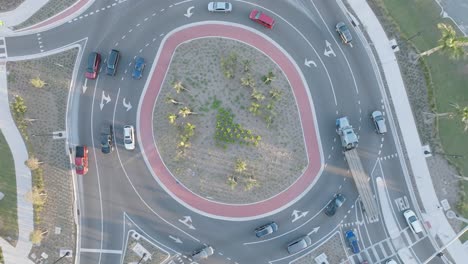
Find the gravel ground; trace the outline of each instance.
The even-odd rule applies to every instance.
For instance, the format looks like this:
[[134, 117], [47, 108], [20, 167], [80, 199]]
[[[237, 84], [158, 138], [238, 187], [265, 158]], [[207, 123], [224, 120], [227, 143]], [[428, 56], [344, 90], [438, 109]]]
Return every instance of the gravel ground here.
[[158, 264], [162, 263], [168, 256], [168, 254], [161, 250], [156, 246], [148, 241], [145, 237], [138, 234], [138, 240], [130, 234], [135, 234], [134, 232], [130, 232], [127, 238], [127, 245], [126, 250], [124, 253], [124, 259], [123, 263], [137, 263], [141, 259], [142, 255], [139, 255], [133, 250], [135, 247], [140, 248], [140, 246], [149, 253], [149, 257], [146, 261], [146, 257], [141, 263], [150, 264]]
[[[59, 250], [62, 248], [74, 250], [76, 233], [73, 215], [73, 191], [71, 169], [70, 163], [66, 149], [64, 139], [52, 139], [49, 133], [65, 130], [65, 118], [68, 92], [69, 92], [72, 71], [77, 54], [77, 48], [62, 53], [34, 60], [14, 62], [7, 62], [9, 99], [11, 103], [14, 95], [18, 95], [24, 98], [27, 108], [25, 117], [31, 120], [26, 130], [28, 137], [27, 141], [28, 151], [43, 162], [42, 166], [45, 189], [47, 196], [44, 208], [40, 214], [41, 221], [35, 225], [35, 229], [49, 231], [40, 244], [33, 246], [31, 253], [36, 256], [40, 256], [44, 252], [49, 255], [48, 260], [59, 259]], [[39, 76], [47, 84], [42, 88], [35, 88], [31, 85], [30, 80]], [[72, 258], [65, 258], [60, 263], [71, 263]]]
[[[195, 193], [213, 200], [229, 203], [251, 203], [272, 197], [289, 186], [301, 175], [307, 164], [302, 129], [298, 115], [297, 106], [288, 81], [277, 66], [267, 57], [253, 48], [237, 41], [218, 38], [209, 38], [190, 41], [177, 48], [156, 104], [153, 121], [155, 137], [159, 152], [166, 166], [177, 179]], [[236, 143], [227, 145], [225, 148], [217, 146], [214, 139], [217, 110], [212, 107], [214, 100], [219, 100], [220, 107], [232, 110], [235, 115], [234, 122], [241, 125], [246, 129], [250, 129], [253, 134], [262, 136], [258, 146], [247, 146]], [[241, 86], [239, 79], [245, 75], [242, 71], [242, 61], [247, 59], [251, 61], [251, 75], [256, 79], [257, 89], [265, 95], [262, 106], [272, 101], [269, 92], [275, 86], [283, 94], [274, 107], [276, 113], [273, 124], [268, 128], [263, 118], [252, 114], [248, 109], [252, 100], [250, 96], [251, 88]], [[182, 158], [178, 158], [177, 151], [178, 135], [182, 122], [189, 122], [195, 125], [195, 135], [190, 140], [191, 146]], [[165, 98], [169, 95], [198, 113], [185, 118], [179, 117], [177, 126], [170, 124], [167, 117], [169, 113], [177, 113], [181, 106], [165, 103]], [[237, 54], [238, 68], [233, 79], [226, 79], [221, 69], [220, 58], [228, 56], [232, 52]], [[250, 191], [245, 191], [243, 179], [251, 175], [260, 183]], [[236, 174], [234, 170], [237, 158], [247, 162], [247, 169], [243, 175]], [[275, 73], [276, 78], [271, 85], [262, 84], [261, 77], [271, 70]], [[177, 94], [171, 85], [174, 80], [181, 80], [188, 90]], [[231, 190], [227, 183], [228, 175], [237, 175], [239, 180], [238, 186]], [[264, 107], [262, 113], [269, 112]]]
[[14, 30], [17, 30], [31, 26], [43, 21], [61, 12], [67, 8], [73, 5], [78, 0], [48, 0], [50, 1], [46, 4], [33, 15], [28, 19], [22, 23], [13, 27]]
[[1, 0], [0, 3], [0, 13], [3, 12], [5, 12], [13, 10], [19, 6], [19, 5], [25, 1], [26, 0]]

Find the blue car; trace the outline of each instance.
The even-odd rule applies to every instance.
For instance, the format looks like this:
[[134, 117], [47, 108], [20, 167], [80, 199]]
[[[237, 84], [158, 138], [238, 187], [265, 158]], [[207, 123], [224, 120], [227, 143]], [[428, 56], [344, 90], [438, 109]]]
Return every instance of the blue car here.
[[135, 79], [141, 79], [143, 71], [145, 67], [145, 62], [143, 58], [141, 57], [136, 57], [135, 62], [135, 66], [132, 74], [132, 78]]
[[360, 249], [358, 243], [357, 238], [353, 231], [351, 230], [350, 230], [345, 233], [345, 235], [346, 239], [349, 245], [349, 246], [354, 254], [356, 254], [360, 252]]

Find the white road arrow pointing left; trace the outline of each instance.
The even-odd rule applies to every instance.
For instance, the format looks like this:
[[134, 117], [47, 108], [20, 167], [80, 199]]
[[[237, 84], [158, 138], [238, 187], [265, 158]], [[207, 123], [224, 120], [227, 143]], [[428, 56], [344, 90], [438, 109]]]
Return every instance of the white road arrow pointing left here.
[[194, 6], [190, 6], [192, 7], [189, 7], [184, 15], [185, 16], [188, 18], [189, 18], [194, 14], [190, 11], [194, 8]]

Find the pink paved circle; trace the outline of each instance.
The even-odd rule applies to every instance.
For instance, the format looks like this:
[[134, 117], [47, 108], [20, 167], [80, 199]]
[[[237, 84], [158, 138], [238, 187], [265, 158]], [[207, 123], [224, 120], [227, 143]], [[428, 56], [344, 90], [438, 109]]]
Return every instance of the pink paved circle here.
[[[166, 37], [166, 41], [161, 46], [154, 70], [139, 106], [140, 137], [143, 153], [146, 157], [154, 176], [158, 178], [159, 182], [174, 196], [183, 201], [185, 205], [214, 216], [229, 218], [249, 218], [267, 214], [286, 205], [308, 189], [318, 175], [321, 167], [319, 147], [313, 117], [313, 113], [304, 84], [294, 65], [284, 53], [273, 44], [261, 36], [249, 30], [231, 25], [211, 24], [203, 24], [190, 27], [177, 31]], [[268, 56], [280, 67], [290, 82], [299, 109], [308, 158], [308, 166], [303, 174], [288, 188], [275, 196], [263, 201], [251, 204], [239, 205], [220, 203], [206, 199], [195, 194], [185, 187], [177, 182], [164, 165], [154, 142], [152, 121], [155, 103], [171, 61], [173, 55], [178, 45], [190, 40], [203, 37], [224, 37], [238, 40], [253, 46], [264, 52]]]

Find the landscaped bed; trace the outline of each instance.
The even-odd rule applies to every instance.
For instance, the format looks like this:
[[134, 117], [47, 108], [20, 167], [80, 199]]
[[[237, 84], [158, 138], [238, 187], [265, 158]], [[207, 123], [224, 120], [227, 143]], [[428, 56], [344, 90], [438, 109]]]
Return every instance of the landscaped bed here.
[[153, 126], [157, 148], [167, 168], [179, 182], [198, 195], [212, 200], [229, 203], [251, 203], [269, 198], [286, 189], [301, 175], [307, 165], [307, 158], [304, 146], [304, 139], [296, 102], [289, 83], [277, 65], [261, 52], [252, 47], [238, 41], [219, 38], [205, 38], [191, 41], [180, 45], [176, 50], [154, 109]]

